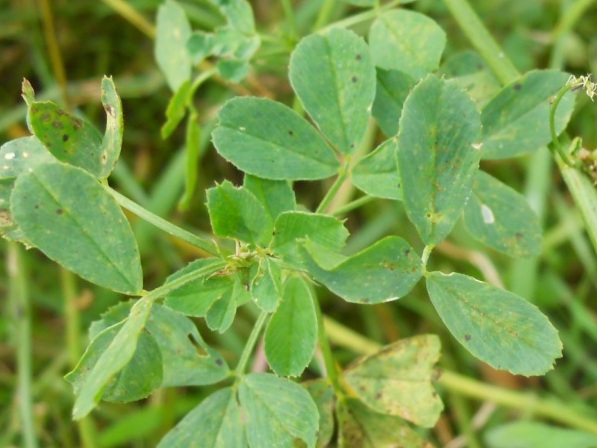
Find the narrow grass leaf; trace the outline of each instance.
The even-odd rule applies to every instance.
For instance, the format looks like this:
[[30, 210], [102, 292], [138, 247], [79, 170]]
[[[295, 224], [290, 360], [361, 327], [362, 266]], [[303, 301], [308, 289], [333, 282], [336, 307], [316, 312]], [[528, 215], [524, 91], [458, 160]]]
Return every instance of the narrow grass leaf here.
[[92, 283], [126, 294], [138, 294], [142, 287], [142, 273], [138, 249], [129, 224], [121, 210], [112, 197], [93, 177], [82, 169], [59, 163], [39, 165], [31, 172], [19, 176], [11, 195], [11, 214], [27, 239], [49, 257]]
[[13, 179], [23, 173], [28, 172], [39, 165], [56, 162], [56, 159], [35, 136], [29, 136], [15, 139], [5, 143], [0, 148], [0, 180], [5, 179]]
[[236, 395], [232, 388], [228, 387], [215, 392], [205, 399], [195, 408], [186, 415], [158, 444], [158, 448], [229, 448], [236, 447], [241, 448], [247, 446], [243, 418], [240, 407], [236, 399]]
[[[102, 392], [111, 379], [131, 360], [137, 347], [137, 342], [146, 322], [152, 307], [152, 301], [141, 299], [136, 303], [127, 319], [122, 325], [115, 336], [99, 358], [87, 376], [85, 381], [81, 386], [76, 398], [73, 410], [73, 418], [77, 420], [83, 418], [94, 408], [101, 398]], [[90, 346], [85, 353], [89, 352], [94, 348]], [[101, 332], [97, 339], [105, 333]], [[105, 332], [111, 331], [108, 327]]]
[[562, 357], [562, 346], [556, 330], [546, 317], [538, 308], [519, 296], [462, 274], [445, 275], [439, 272], [431, 272], [427, 278], [427, 288], [432, 302], [438, 313], [452, 334], [471, 354], [495, 368], [526, 376], [541, 375], [552, 369], [556, 358]]
[[35, 135], [55, 158], [61, 161], [84, 169], [96, 177], [101, 177], [103, 172], [102, 155], [102, 138], [96, 128], [89, 123], [67, 113], [52, 102], [34, 102], [30, 104], [28, 116], [32, 128]]
[[[552, 141], [549, 124], [550, 99], [558, 93], [567, 81], [569, 74], [554, 70], [535, 70], [526, 74], [519, 79], [506, 86], [484, 106], [481, 117], [483, 126], [483, 146], [482, 155], [483, 159], [500, 159], [509, 158], [534, 151]], [[562, 100], [556, 112], [555, 121], [556, 132], [559, 133], [564, 130], [571, 116], [574, 106], [574, 94], [566, 94]]]
[[191, 92], [191, 83], [190, 79], [186, 79], [174, 93], [169, 102], [166, 111], [166, 121], [161, 129], [161, 137], [166, 140], [176, 129], [187, 113], [187, 105]]
[[245, 412], [247, 437], [250, 447], [294, 447], [297, 440], [301, 440], [310, 448], [315, 446], [317, 435], [319, 417], [317, 407], [308, 392], [301, 386], [289, 380], [277, 377], [273, 374], [261, 373], [253, 373], [242, 377], [239, 389], [240, 404]]
[[424, 243], [435, 245], [447, 237], [459, 216], [470, 194], [480, 160], [480, 147], [479, 142], [481, 131], [479, 114], [472, 100], [454, 84], [430, 75], [417, 85], [406, 100], [400, 121], [397, 158], [405, 207], [408, 217], [415, 226]]
[[224, 181], [221, 185], [207, 190], [207, 205], [214, 234], [218, 236], [236, 239], [249, 243], [258, 244], [266, 244], [271, 237], [272, 229], [272, 223], [268, 219], [264, 208], [254, 196], [247, 190], [243, 188], [235, 188], [229, 181]]
[[123, 113], [121, 100], [116, 90], [112, 77], [103, 76], [101, 87], [101, 101], [106, 114], [106, 130], [101, 143], [101, 169], [98, 177], [103, 180], [110, 175], [120, 155], [122, 145], [123, 133]]
[[223, 380], [228, 376], [229, 370], [225, 361], [218, 352], [207, 345], [202, 338], [193, 322], [188, 318], [164, 306], [155, 304], [151, 312], [146, 327], [157, 343], [162, 356], [163, 364], [163, 376], [162, 387], [191, 386], [213, 384]]
[[367, 45], [364, 40], [353, 32], [342, 28], [335, 28], [324, 34], [313, 34], [301, 40], [292, 54], [289, 67], [289, 76], [293, 88], [305, 109], [324, 134], [337, 150], [347, 154], [354, 152], [362, 140], [366, 130], [375, 93], [375, 72]]
[[176, 92], [185, 81], [190, 79], [192, 66], [191, 57], [186, 47], [186, 44], [191, 35], [191, 28], [184, 9], [174, 0], [167, 0], [159, 7], [156, 22], [156, 34], [155, 55], [157, 63], [164, 74], [167, 82], [172, 91]]
[[316, 252], [319, 248], [304, 244], [311, 258], [307, 258], [307, 268], [310, 274], [337, 295], [349, 302], [365, 304], [375, 304], [395, 300], [407, 294], [421, 278], [423, 271], [419, 257], [406, 241], [398, 237], [392, 236], [382, 239], [364, 250], [342, 261], [336, 266], [327, 270], [316, 262], [318, 256]]
[[440, 341], [436, 335], [420, 335], [388, 345], [379, 352], [358, 360], [346, 370], [344, 376], [354, 395], [371, 408], [382, 413], [401, 417], [423, 427], [433, 427], [438, 419], [443, 407], [441, 400], [433, 388], [434, 364], [438, 361], [440, 354]]
[[494, 249], [514, 257], [529, 257], [541, 254], [542, 234], [542, 229], [538, 218], [529, 205], [525, 197], [483, 171], [478, 171], [472, 194], [464, 210], [464, 223], [473, 237], [481, 242]]
[[489, 448], [534, 448], [538, 447], [545, 448], [593, 448], [597, 446], [597, 435], [582, 431], [571, 429], [552, 426], [543, 423], [531, 421], [520, 421], [501, 425], [488, 430], [485, 436], [485, 440]]
[[398, 147], [398, 142], [396, 137], [392, 137], [381, 144], [371, 153], [359, 161], [352, 171], [352, 179], [355, 186], [364, 192], [372, 196], [388, 199], [398, 200], [402, 200], [402, 195], [396, 158], [396, 154]]
[[439, 27], [435, 21], [424, 15], [416, 12], [405, 10], [394, 10], [383, 14], [377, 18], [370, 29], [369, 38], [369, 43], [373, 60], [376, 66], [388, 70], [398, 70], [407, 74], [416, 80], [437, 69], [446, 43], [446, 36], [444, 31]]
[[340, 400], [337, 406], [337, 416], [339, 428], [339, 448], [350, 448], [354, 447], [365, 448], [394, 447], [405, 448], [434, 448], [431, 444], [422, 439], [405, 421], [398, 417], [377, 412], [353, 397]]
[[327, 178], [336, 173], [339, 167], [339, 163], [330, 147], [311, 125], [291, 109], [284, 105], [268, 99], [244, 97], [232, 99], [226, 103], [219, 113], [220, 124], [212, 133], [214, 144], [221, 156], [228, 160], [244, 172], [267, 179], [282, 180], [313, 180]]
[[385, 135], [389, 137], [393, 136], [397, 134], [399, 121], [402, 111], [403, 105], [411, 89], [415, 86], [416, 80], [406, 73], [396, 70], [385, 70], [378, 67], [377, 72], [377, 82], [375, 99], [373, 104], [372, 113]]
[[311, 290], [303, 278], [295, 277], [289, 277], [284, 286], [282, 301], [272, 316], [265, 333], [265, 351], [268, 362], [274, 372], [281, 376], [300, 376], [311, 360], [315, 350], [317, 339], [317, 320]]

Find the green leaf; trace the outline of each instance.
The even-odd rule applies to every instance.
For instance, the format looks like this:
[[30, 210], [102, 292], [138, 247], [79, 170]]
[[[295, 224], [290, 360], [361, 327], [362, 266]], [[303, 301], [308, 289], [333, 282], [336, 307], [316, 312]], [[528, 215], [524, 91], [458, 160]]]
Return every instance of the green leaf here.
[[28, 172], [39, 165], [56, 162], [56, 160], [35, 136], [14, 139], [0, 146], [0, 179], [13, 179], [24, 173]]
[[347, 369], [344, 376], [347, 384], [352, 388], [352, 393], [372, 409], [382, 413], [401, 417], [423, 427], [434, 427], [444, 406], [431, 384], [434, 374], [433, 366], [438, 361], [440, 354], [440, 341], [436, 335], [420, 335], [397, 342], [387, 346], [379, 352], [361, 359]]
[[397, 138], [393, 137], [380, 144], [374, 151], [359, 161], [352, 171], [352, 179], [355, 186], [364, 192], [372, 196], [396, 200], [402, 200], [402, 194], [396, 159], [396, 154], [398, 146]]
[[282, 291], [282, 272], [279, 266], [273, 261], [268, 256], [260, 260], [258, 267], [258, 272], [252, 280], [251, 287], [251, 296], [259, 308], [266, 312], [271, 313], [277, 308]]
[[[196, 317], [205, 317], [212, 304], [224, 295], [232, 293], [233, 282], [231, 277], [227, 275], [225, 276], [213, 275], [190, 282], [183, 286], [169, 293], [165, 298], [164, 305], [183, 314]], [[194, 261], [175, 273], [168, 277], [166, 284], [171, 281], [191, 272], [219, 263], [221, 259], [215, 258], [209, 258], [207, 259], [199, 259]]]
[[[133, 307], [128, 318], [120, 327], [117, 333], [87, 375], [78, 392], [73, 410], [73, 418], [77, 420], [83, 418], [94, 408], [101, 398], [103, 390], [112, 378], [127, 365], [135, 353], [139, 337], [144, 327], [151, 310], [152, 302], [141, 298]], [[84, 367], [82, 363], [86, 356], [91, 356], [94, 350], [92, 342], [74, 372]], [[111, 331], [111, 327], [98, 335], [96, 339], [100, 338], [107, 332]]]
[[27, 247], [31, 247], [31, 243], [28, 242], [14, 221], [10, 209], [10, 197], [14, 184], [14, 180], [8, 180], [0, 179], [0, 236], [10, 241], [17, 241], [22, 243]]
[[379, 68], [377, 70], [377, 85], [375, 98], [372, 109], [372, 113], [379, 125], [382, 131], [388, 136], [394, 136], [399, 130], [398, 125], [404, 103], [411, 89], [415, 86], [416, 80], [409, 75], [403, 72], [395, 70], [386, 70]]
[[227, 102], [219, 113], [220, 124], [212, 133], [214, 144], [220, 155], [244, 172], [267, 179], [288, 180], [313, 180], [327, 178], [336, 173], [339, 167], [339, 163], [330, 147], [311, 125], [290, 108], [274, 101], [263, 98], [242, 97], [233, 99]]
[[493, 448], [535, 448], [539, 447], [544, 448], [595, 448], [597, 445], [597, 435], [581, 431], [556, 427], [537, 422], [529, 421], [519, 421], [498, 426], [491, 429], [486, 433], [485, 439], [488, 447]]
[[499, 251], [515, 257], [528, 257], [541, 254], [542, 230], [539, 220], [523, 196], [483, 171], [478, 171], [472, 194], [464, 210], [464, 223], [473, 237], [483, 243]]
[[451, 333], [462, 345], [476, 357], [495, 368], [526, 376], [543, 374], [552, 368], [556, 358], [561, 357], [562, 345], [557, 335], [557, 331], [539, 309], [522, 298], [512, 293], [461, 274], [445, 275], [439, 272], [431, 272], [427, 278], [427, 288], [434, 306]]
[[[141, 333], [132, 357], [120, 371], [114, 375], [101, 391], [101, 400], [115, 402], [127, 402], [139, 400], [145, 398], [162, 384], [162, 360], [160, 350], [156, 342], [152, 336], [146, 333]], [[121, 322], [106, 328], [96, 336], [74, 370], [64, 378], [73, 386], [75, 395], [79, 395], [82, 389], [88, 380], [90, 374], [102, 355], [110, 345], [125, 322]]]
[[265, 209], [266, 213], [273, 226], [276, 219], [281, 213], [294, 210], [296, 207], [296, 201], [294, 192], [288, 181], [280, 181], [265, 179], [245, 174], [243, 187], [253, 194]]
[[243, 417], [233, 389], [228, 387], [214, 393], [204, 400], [190, 412], [160, 441], [158, 448], [230, 448], [235, 447], [242, 448], [247, 446]]
[[[501, 159], [508, 158], [531, 152], [538, 149], [551, 141], [549, 122], [550, 99], [565, 85], [569, 75], [563, 72], [552, 70], [530, 71], [516, 81], [506, 86], [483, 108], [481, 117], [483, 126], [483, 148], [482, 155], [483, 159]], [[574, 107], [574, 94], [568, 94], [562, 99], [556, 113], [555, 122], [557, 134], [565, 129]]]
[[219, 75], [226, 80], [233, 83], [238, 83], [244, 79], [248, 74], [250, 70], [250, 66], [248, 62], [244, 60], [238, 59], [225, 59], [227, 60], [222, 60], [217, 63], [217, 70]]
[[[364, 250], [346, 259], [332, 269], [324, 269], [311, 259], [308, 263], [308, 270], [314, 278], [322, 283], [333, 292], [349, 302], [365, 304], [375, 304], [397, 299], [407, 294], [419, 280], [423, 272], [421, 261], [415, 252], [406, 241], [398, 237], [392, 236], [382, 239]], [[317, 256], [307, 243], [306, 247], [311, 257]]]
[[193, 63], [197, 65], [203, 61], [213, 53], [216, 42], [214, 34], [201, 31], [194, 31], [187, 41], [186, 46], [187, 49], [192, 58]]
[[282, 300], [272, 317], [265, 332], [265, 351], [268, 362], [274, 372], [281, 376], [300, 376], [311, 360], [315, 350], [317, 339], [317, 319], [311, 290], [303, 278], [291, 277], [285, 282]]
[[440, 59], [446, 43], [446, 36], [444, 31], [431, 19], [421, 14], [405, 10], [394, 10], [383, 14], [377, 18], [370, 29], [369, 38], [369, 43], [373, 60], [376, 66], [388, 70], [398, 70], [404, 72], [415, 79], [419, 79], [438, 68]]
[[217, 1], [219, 8], [227, 19], [230, 27], [246, 35], [250, 35], [255, 33], [255, 26], [252, 8], [250, 3], [245, 0], [228, 0], [226, 1]]
[[230, 294], [231, 295], [225, 295], [213, 303], [206, 314], [206, 321], [207, 325], [211, 330], [223, 333], [232, 325], [236, 312], [237, 304], [234, 295]]
[[163, 360], [163, 378], [162, 387], [185, 386], [213, 384], [225, 379], [228, 375], [229, 371], [227, 364], [217, 351], [208, 346], [203, 340], [196, 327], [192, 321], [186, 317], [161, 305], [154, 305], [147, 323], [146, 327], [158, 344]]
[[342, 222], [332, 216], [298, 211], [294, 212], [285, 212], [279, 215], [274, 226], [274, 238], [270, 248], [287, 263], [295, 265], [302, 266], [303, 259], [301, 245], [304, 240], [308, 239], [313, 242], [332, 251], [338, 252], [342, 249], [349, 234]]
[[101, 168], [98, 178], [103, 179], [108, 177], [112, 171], [119, 157], [122, 145], [123, 133], [123, 113], [121, 100], [116, 90], [112, 77], [103, 76], [101, 87], [101, 101], [107, 116], [106, 129], [101, 146]]
[[18, 176], [11, 197], [11, 212], [15, 221], [27, 239], [49, 257], [82, 277], [98, 285], [127, 294], [138, 294], [142, 287], [142, 273], [138, 249], [128, 221], [111, 195], [89, 174], [81, 169], [60, 163], [39, 165], [31, 172]]
[[166, 0], [158, 9], [156, 28], [156, 34], [155, 55], [157, 63], [164, 74], [168, 84], [172, 91], [176, 92], [185, 81], [190, 79], [192, 65], [190, 55], [186, 48], [186, 44], [191, 35], [191, 28], [184, 10], [178, 3], [173, 0]]
[[192, 90], [191, 86], [192, 86], [190, 79], [186, 79], [179, 87], [169, 101], [166, 112], [167, 119], [161, 129], [161, 137], [166, 140], [176, 129], [187, 113], [187, 106]]
[[306, 443], [308, 448], [315, 447], [318, 428], [318, 411], [316, 406], [308, 392], [298, 384], [271, 374], [263, 373], [252, 373], [242, 377], [239, 389], [240, 404], [245, 412], [247, 439], [251, 447], [293, 447], [296, 439], [300, 439]]
[[65, 112], [52, 102], [34, 102], [29, 107], [28, 117], [35, 135], [56, 159], [84, 169], [96, 177], [101, 177], [104, 170], [102, 162], [102, 138], [94, 126]]
[[351, 448], [355, 447], [364, 448], [394, 447], [407, 448], [433, 448], [431, 444], [425, 441], [401, 419], [397, 417], [376, 412], [356, 399], [347, 397], [339, 402], [337, 408], [337, 415], [339, 427], [339, 448]]
[[334, 28], [325, 34], [313, 34], [301, 40], [291, 55], [289, 75], [292, 86], [305, 109], [336, 149], [347, 154], [354, 152], [362, 140], [367, 129], [370, 112], [375, 93], [375, 72], [367, 45], [363, 39], [351, 31], [340, 28]]
[[268, 219], [264, 208], [254, 196], [247, 190], [243, 188], [235, 188], [229, 181], [224, 181], [221, 185], [207, 190], [207, 205], [214, 234], [218, 236], [231, 238], [258, 245], [267, 245], [272, 234], [272, 224]]
[[397, 158], [406, 212], [425, 244], [435, 245], [445, 239], [453, 227], [470, 194], [480, 160], [479, 140], [481, 128], [479, 114], [472, 100], [452, 83], [429, 76], [417, 85], [406, 100], [400, 122]]
[[319, 379], [302, 383], [303, 387], [308, 391], [317, 407], [319, 415], [319, 429], [316, 447], [320, 448], [328, 447], [334, 433], [334, 416], [335, 394], [327, 379]]

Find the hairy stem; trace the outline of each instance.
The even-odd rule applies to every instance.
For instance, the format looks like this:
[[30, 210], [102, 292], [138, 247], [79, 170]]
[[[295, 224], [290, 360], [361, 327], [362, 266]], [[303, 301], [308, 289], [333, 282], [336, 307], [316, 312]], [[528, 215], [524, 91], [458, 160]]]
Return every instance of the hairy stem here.
[[247, 341], [235, 370], [235, 374], [238, 376], [242, 375], [244, 372], [249, 359], [253, 351], [257, 341], [261, 333], [263, 327], [268, 316], [268, 312], [261, 312], [255, 323]]

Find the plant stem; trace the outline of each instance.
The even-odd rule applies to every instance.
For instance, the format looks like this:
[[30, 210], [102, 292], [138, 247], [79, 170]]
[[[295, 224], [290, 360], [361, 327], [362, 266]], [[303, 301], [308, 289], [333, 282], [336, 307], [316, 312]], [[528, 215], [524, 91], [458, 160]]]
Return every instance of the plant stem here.
[[299, 35], [296, 19], [291, 1], [289, 0], [281, 0], [282, 7], [284, 11], [288, 25], [289, 31], [290, 36], [294, 39], [298, 39]]
[[384, 11], [391, 9], [400, 4], [403, 0], [393, 0], [383, 5], [383, 6], [368, 10], [358, 14], [353, 15], [344, 19], [337, 21], [319, 30], [322, 33], [332, 28], [347, 28], [369, 20], [372, 20], [379, 16]]
[[203, 250], [209, 254], [214, 255], [218, 255], [218, 250], [216, 245], [201, 238], [173, 224], [142, 207], [119, 193], [115, 190], [109, 187], [105, 187], [121, 206], [135, 214], [141, 218], [167, 233]]
[[140, 14], [131, 6], [126, 2], [122, 0], [102, 0], [115, 10], [125, 19], [133, 25], [148, 37], [155, 40], [156, 30], [153, 24], [150, 23], [145, 17]]
[[466, 0], [443, 0], [453, 17], [476, 50], [480, 53], [502, 84], [508, 84], [518, 78], [520, 75], [518, 71], [497, 43]]
[[262, 329], [268, 316], [268, 312], [261, 312], [255, 323], [247, 341], [235, 370], [235, 374], [239, 376], [243, 374], [246, 368], [246, 366], [255, 346], [258, 339], [260, 335]]
[[21, 249], [16, 242], [8, 242], [7, 259], [7, 272], [9, 280], [9, 294], [14, 305], [15, 343], [17, 354], [17, 376], [18, 380], [17, 401], [22, 428], [23, 446], [27, 448], [38, 448], [38, 443], [35, 433], [32, 393], [32, 368], [31, 361], [32, 357], [31, 346], [31, 310], [27, 286], [29, 279], [25, 263], [22, 257]]
[[338, 191], [347, 177], [348, 173], [348, 161], [341, 169], [336, 179], [330, 188], [317, 208], [315, 213], [324, 213]]
[[373, 196], [369, 196], [367, 195], [354, 200], [336, 209], [332, 214], [334, 217], [339, 217], [372, 201], [375, 199]]
[[321, 7], [314, 26], [312, 31], [315, 32], [319, 30], [326, 24], [328, 23], [333, 9], [336, 3], [336, 0], [325, 0]]
[[[512, 408], [541, 417], [548, 418], [556, 422], [564, 424], [574, 428], [597, 434], [597, 420], [580, 414], [574, 409], [561, 402], [539, 398], [535, 395], [522, 393], [486, 384], [447, 370], [442, 370], [442, 374], [437, 383], [452, 391], [466, 396], [486, 401], [491, 401], [499, 405]], [[364, 355], [369, 355], [378, 351], [383, 347], [379, 344], [374, 342], [333, 320], [324, 316], [325, 328], [329, 336], [336, 344], [350, 349], [357, 353]]]

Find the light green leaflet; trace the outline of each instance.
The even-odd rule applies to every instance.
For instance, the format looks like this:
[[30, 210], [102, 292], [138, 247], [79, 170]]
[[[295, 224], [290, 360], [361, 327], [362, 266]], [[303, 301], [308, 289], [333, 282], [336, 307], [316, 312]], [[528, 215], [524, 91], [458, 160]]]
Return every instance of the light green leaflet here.
[[[131, 310], [129, 317], [122, 325], [112, 341], [102, 353], [92, 369], [88, 374], [77, 395], [73, 410], [73, 418], [78, 420], [84, 417], [94, 408], [101, 398], [102, 391], [108, 383], [131, 359], [135, 352], [139, 336], [144, 327], [151, 310], [152, 302], [147, 300], [141, 299]], [[96, 337], [102, 337], [103, 333], [110, 331], [110, 327]], [[89, 346], [86, 353], [94, 349]]]
[[242, 97], [229, 100], [219, 112], [220, 124], [212, 133], [214, 144], [221, 156], [228, 160], [244, 172], [267, 179], [290, 180], [313, 180], [326, 178], [335, 174], [339, 167], [339, 163], [330, 147], [311, 125], [290, 108], [274, 101], [263, 98]]
[[273, 222], [268, 217], [263, 207], [255, 197], [247, 190], [243, 188], [235, 188], [229, 181], [224, 181], [221, 185], [207, 190], [207, 205], [214, 234], [218, 236], [237, 239], [249, 243], [267, 245], [271, 237]]
[[11, 212], [15, 221], [27, 239], [50, 258], [89, 281], [112, 290], [128, 294], [138, 294], [142, 287], [142, 273], [138, 249], [129, 224], [121, 210], [112, 197], [98, 182], [95, 178], [80, 168], [60, 163], [39, 165], [32, 171], [18, 177], [11, 195]]
[[247, 439], [251, 447], [293, 447], [296, 439], [304, 441], [308, 448], [314, 448], [316, 441], [319, 417], [317, 408], [308, 392], [301, 386], [289, 380], [265, 373], [252, 373], [242, 377], [239, 389], [239, 397], [240, 403], [245, 413]]
[[308, 254], [306, 258], [307, 268], [310, 274], [337, 295], [349, 302], [365, 304], [375, 304], [397, 299], [407, 294], [419, 280], [422, 275], [421, 261], [415, 252], [406, 241], [398, 237], [392, 236], [382, 239], [359, 253], [345, 259], [332, 268], [320, 266], [316, 261], [318, 257], [317, 252], [320, 248], [305, 244]]
[[[344, 448], [358, 447], [363, 448], [395, 447], [405, 448], [433, 448], [426, 442], [400, 418], [375, 411], [358, 400], [353, 398], [347, 398], [340, 401], [337, 406], [337, 415], [339, 427], [339, 447]], [[401, 445], [396, 445], [398, 440]]]
[[219, 333], [223, 333], [232, 325], [236, 313], [237, 305], [234, 294], [225, 295], [225, 294], [211, 305], [205, 317], [208, 327], [213, 331], [218, 331]]
[[252, 193], [265, 209], [266, 214], [271, 222], [272, 228], [276, 219], [282, 212], [295, 210], [296, 202], [294, 192], [289, 182], [284, 180], [280, 181], [265, 179], [249, 175], [245, 175], [244, 179], [243, 188]]
[[433, 427], [443, 408], [443, 403], [433, 388], [432, 381], [434, 373], [433, 366], [439, 359], [440, 345], [439, 338], [434, 335], [420, 335], [397, 342], [386, 347], [379, 352], [359, 360], [352, 366], [347, 369], [344, 376], [354, 395], [370, 407], [382, 413], [401, 417], [423, 427]]
[[251, 282], [250, 294], [253, 300], [259, 308], [266, 312], [271, 313], [275, 311], [277, 307], [282, 294], [282, 270], [270, 257], [264, 257], [259, 262], [257, 270]]
[[373, 23], [369, 35], [369, 43], [373, 60], [376, 66], [388, 70], [398, 70], [404, 72], [415, 79], [419, 79], [438, 68], [440, 58], [445, 46], [446, 40], [445, 32], [429, 17], [415, 12], [404, 10], [394, 10], [383, 14]]
[[103, 76], [101, 87], [101, 101], [107, 116], [106, 130], [101, 143], [101, 166], [99, 176], [100, 180], [108, 177], [112, 171], [120, 155], [122, 145], [123, 131], [123, 113], [121, 100], [117, 93], [112, 77]]
[[424, 243], [434, 245], [442, 241], [448, 236], [468, 198], [477, 172], [481, 153], [479, 141], [481, 132], [480, 117], [472, 100], [453, 83], [429, 75], [415, 87], [405, 102], [400, 122], [397, 157], [404, 203], [408, 217], [417, 229]]
[[[482, 111], [483, 137], [483, 146], [482, 155], [483, 159], [504, 159], [531, 152], [538, 149], [551, 141], [549, 122], [550, 99], [565, 85], [569, 75], [563, 72], [552, 70], [537, 71], [528, 73], [512, 83], [506, 86], [486, 104]], [[556, 112], [555, 125], [558, 133], [565, 129], [574, 108], [574, 94], [567, 94], [562, 100]]]
[[511, 448], [515, 446], [518, 448], [535, 448], [539, 447], [544, 448], [593, 448], [597, 446], [597, 435], [581, 431], [552, 426], [542, 423], [531, 421], [518, 421], [518, 422], [506, 424], [493, 428], [486, 432], [485, 440], [489, 448]]
[[432, 302], [438, 313], [454, 337], [469, 351], [476, 357], [495, 368], [526, 376], [544, 374], [552, 368], [556, 358], [561, 357], [562, 345], [558, 337], [557, 331], [539, 309], [519, 296], [462, 274], [445, 275], [439, 272], [430, 272], [427, 277], [427, 288]]
[[542, 230], [538, 219], [526, 200], [523, 196], [483, 171], [478, 171], [472, 194], [464, 210], [464, 223], [473, 237], [490, 247], [514, 257], [527, 257], [537, 255], [541, 253]]
[[190, 99], [190, 96], [192, 92], [190, 79], [188, 79], [180, 85], [171, 98], [168, 104], [166, 112], [166, 120], [161, 129], [161, 137], [166, 140], [174, 131], [185, 116], [187, 112], [187, 105]]
[[359, 145], [366, 131], [371, 108], [375, 93], [375, 72], [367, 46], [364, 40], [351, 31], [339, 28], [335, 28], [324, 34], [314, 34], [302, 39], [292, 54], [289, 69], [289, 75], [292, 86], [307, 112], [336, 149], [347, 154], [354, 152]]
[[12, 140], [0, 146], [0, 179], [15, 179], [19, 174], [25, 173], [39, 165], [56, 162], [56, 158], [52, 156], [39, 140], [34, 136], [24, 137]]
[[317, 440], [317, 448], [326, 448], [333, 437], [334, 429], [334, 419], [335, 397], [333, 389], [326, 378], [304, 382], [301, 384], [309, 393], [316, 404], [319, 414], [319, 428]]
[[183, 83], [190, 78], [192, 68], [190, 55], [186, 48], [186, 43], [191, 35], [191, 30], [190, 25], [184, 10], [178, 3], [173, 0], [166, 0], [158, 9], [156, 28], [156, 36], [155, 55], [158, 65], [164, 74], [168, 84], [172, 91], [176, 92]]
[[268, 362], [274, 372], [281, 376], [300, 376], [313, 356], [317, 340], [317, 319], [314, 306], [314, 299], [310, 288], [303, 278], [291, 277], [284, 283], [283, 298], [277, 309], [272, 316], [265, 333], [265, 350]]
[[243, 448], [247, 446], [243, 417], [234, 392], [232, 388], [227, 387], [215, 392], [203, 401], [183, 418], [159, 443], [158, 448]]
[[352, 177], [354, 185], [364, 192], [372, 196], [396, 200], [402, 200], [402, 195], [396, 159], [396, 153], [398, 146], [397, 138], [393, 137], [380, 144], [374, 151], [359, 161], [352, 171]]

